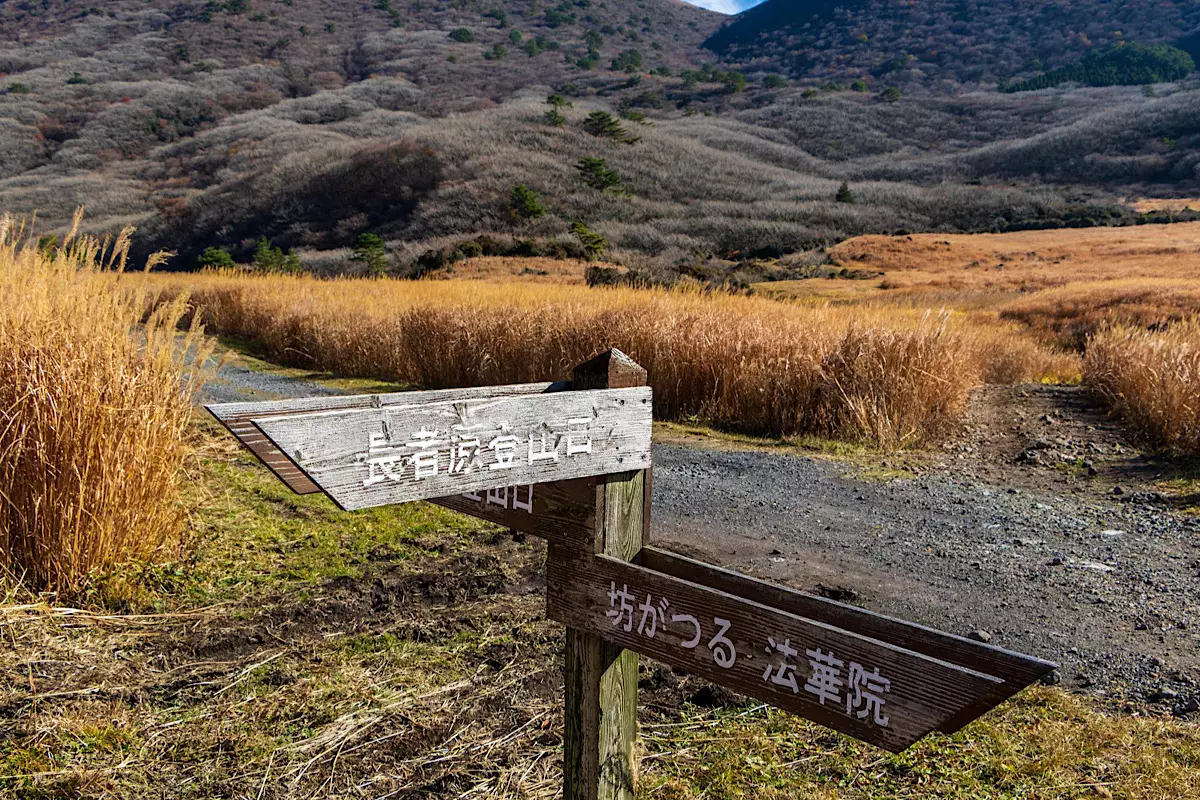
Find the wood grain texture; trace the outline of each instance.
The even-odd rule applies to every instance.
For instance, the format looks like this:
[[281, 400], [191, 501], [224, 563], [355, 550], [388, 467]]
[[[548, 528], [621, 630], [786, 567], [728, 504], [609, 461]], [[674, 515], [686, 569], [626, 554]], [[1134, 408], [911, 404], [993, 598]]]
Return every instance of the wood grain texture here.
[[652, 547], [647, 547], [635, 559], [636, 563], [649, 569], [714, 589], [792, 614], [844, 629], [940, 660], [999, 678], [1002, 683], [995, 684], [957, 717], [950, 718], [937, 728], [944, 733], [952, 733], [1055, 669], [1057, 665], [1051, 662], [1003, 649], [749, 577]]
[[449, 400], [511, 395], [538, 394], [562, 391], [570, 388], [570, 382], [550, 382], [458, 389], [290, 399], [273, 401], [209, 404], [205, 408], [267, 466], [284, 483], [297, 494], [317, 493], [321, 489], [252, 424], [251, 419], [278, 416], [403, 405], [412, 405]]
[[[253, 425], [330, 497], [345, 510], [435, 498], [517, 484], [526, 485], [623, 472], [646, 467], [650, 462], [652, 391], [642, 388], [480, 398], [340, 412], [313, 413], [252, 419]], [[451, 471], [451, 449], [469, 433], [484, 445], [476, 449], [482, 461], [463, 472]], [[487, 452], [486, 444], [511, 437], [514, 449], [509, 467], [499, 470], [499, 451]], [[424, 476], [420, 476], [420, 454], [431, 453]], [[555, 460], [535, 458], [543, 449], [557, 454]], [[570, 452], [587, 444], [588, 452]]]
[[[594, 555], [552, 544], [547, 564], [547, 615], [576, 629], [589, 631], [614, 645], [633, 650], [896, 753], [903, 750], [994, 691], [1000, 679], [711, 588], [602, 555]], [[880, 724], [871, 705], [847, 709], [852, 663], [877, 672], [890, 683], [886, 691], [874, 693], [885, 702], [879, 709], [887, 725]], [[824, 704], [804, 687], [818, 672], [805, 653], [819, 651], [841, 661], [834, 673], [844, 682]], [[627, 588], [633, 604], [631, 627], [627, 632], [625, 618], [609, 619], [613, 585], [619, 592]], [[666, 599], [669, 608], [651, 637], [641, 622], [643, 614], [653, 621], [653, 612], [640, 607], [649, 595], [652, 609]], [[772, 642], [793, 648], [797, 656], [784, 657]], [[674, 616], [694, 617], [701, 627], [697, 639], [693, 625]], [[774, 677], [795, 678], [795, 688], [772, 681]], [[781, 667], [791, 665], [795, 672], [780, 672]], [[736, 659], [729, 660], [730, 647], [736, 651]], [[715, 637], [723, 632], [727, 645]], [[719, 665], [723, 654], [728, 667]]]
[[[564, 800], [634, 800], [637, 779], [635, 753], [637, 702], [637, 655], [590, 633], [568, 626], [565, 645], [564, 672], [566, 692], [564, 714]], [[592, 548], [566, 547], [562, 548], [589, 556], [598, 552], [626, 560], [638, 552], [646, 534], [648, 499], [648, 470], [604, 477], [598, 492], [598, 523]], [[577, 391], [643, 386], [646, 382], [647, 372], [618, 350], [607, 351], [574, 369], [572, 384]]]
[[[533, 512], [511, 507], [504, 508], [493, 503], [475, 500], [460, 495], [431, 499], [434, 504], [518, 531], [553, 541], [594, 550], [598, 516], [598, 487], [602, 485], [597, 477], [541, 484], [532, 488]], [[529, 487], [513, 487], [523, 500]]]

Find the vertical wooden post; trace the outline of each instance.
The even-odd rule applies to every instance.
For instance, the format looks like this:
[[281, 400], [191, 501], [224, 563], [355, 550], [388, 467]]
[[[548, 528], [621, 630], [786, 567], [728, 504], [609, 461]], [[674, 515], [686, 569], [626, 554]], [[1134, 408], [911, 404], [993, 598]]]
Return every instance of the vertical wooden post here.
[[[637, 654], [603, 642], [598, 637], [573, 628], [567, 628], [565, 656], [564, 800], [633, 800], [636, 781], [635, 751], [638, 667]], [[648, 471], [639, 471], [610, 477], [601, 487], [597, 520], [596, 551], [630, 561], [642, 548], [648, 525]], [[612, 349], [575, 368], [571, 389], [624, 388], [647, 385], [647, 372], [619, 350]]]

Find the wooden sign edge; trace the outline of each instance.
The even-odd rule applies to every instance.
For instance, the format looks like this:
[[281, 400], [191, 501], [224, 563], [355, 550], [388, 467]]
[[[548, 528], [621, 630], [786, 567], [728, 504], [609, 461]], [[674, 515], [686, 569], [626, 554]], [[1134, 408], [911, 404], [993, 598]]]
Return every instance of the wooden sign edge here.
[[[802, 624], [816, 626], [834, 635], [862, 641], [907, 658], [938, 665], [941, 669], [967, 677], [986, 689], [1004, 683], [1000, 678], [894, 645], [886, 641], [867, 636], [800, 615], [795, 614], [701, 584], [655, 571], [635, 563], [622, 561], [603, 554], [583, 553], [551, 543], [547, 557], [547, 617], [565, 624], [578, 626], [578, 620], [569, 620], [549, 606], [551, 597], [564, 594], [554, 588], [552, 561], [560, 560], [581, 559], [595, 559], [613, 566], [618, 573], [622, 568], [644, 573], [652, 580], [654, 575], [687, 585], [690, 589], [717, 594], [727, 601], [792, 619]], [[841, 729], [844, 734], [895, 753], [903, 752], [929, 733], [939, 729], [949, 721], [961, 717], [965, 709], [977, 707], [979, 701], [968, 701], [944, 720], [931, 725], [919, 736], [901, 746], [881, 740], [872, 741]], [[687, 671], [692, 671], [683, 659], [672, 660], [656, 654], [633, 650], [639, 654]], [[588, 631], [618, 647], [630, 650], [624, 643], [615, 641], [589, 623]], [[839, 729], [784, 708], [788, 712], [834, 729]]]
[[[1058, 664], [1037, 657], [970, 639], [917, 623], [826, 598], [776, 583], [741, 574], [729, 569], [699, 561], [656, 546], [646, 546], [639, 555], [639, 562], [650, 569], [688, 580], [686, 576], [678, 573], [672, 562], [747, 584], [753, 584], [766, 590], [788, 594], [817, 608], [826, 607], [839, 613], [864, 618], [886, 625], [891, 625], [950, 640], [968, 650], [985, 652], [998, 656], [1007, 665], [1028, 667], [1029, 681], [1035, 680], [1057, 668]], [[799, 616], [813, 617], [808, 612], [788, 611]], [[761, 600], [762, 605], [777, 607], [773, 601]], [[941, 660], [957, 663], [954, 658], [933, 656]], [[826, 623], [842, 628], [846, 627], [832, 620]], [[909, 645], [899, 645], [905, 649], [917, 650]], [[960, 664], [972, 669], [979, 669], [966, 664]], [[881, 638], [869, 634], [869, 638]]]
[[[451, 406], [459, 403], [510, 400], [530, 400], [553, 396], [555, 400], [561, 392], [529, 392], [525, 393], [491, 394], [462, 398], [448, 398], [423, 402], [393, 404], [373, 407], [304, 412], [293, 414], [273, 414], [251, 417], [250, 421], [255, 423], [259, 420], [275, 423], [287, 423], [302, 419], [326, 417], [346, 417], [364, 415], [380, 412], [400, 412], [437, 406]], [[653, 389], [647, 386], [608, 389], [579, 390], [561, 393], [570, 395], [572, 399], [585, 397], [589, 395], [646, 395], [652, 403]]]
[[[444, 401], [447, 395], [458, 393], [465, 395], [464, 399], [494, 396], [520, 396], [553, 393], [571, 389], [570, 381], [554, 381], [428, 390], [424, 389], [398, 392], [319, 396], [258, 401], [244, 401], [205, 404], [205, 409], [220, 421], [253, 417], [361, 410]], [[310, 403], [332, 403], [344, 404], [344, 407], [324, 408], [302, 407]]]

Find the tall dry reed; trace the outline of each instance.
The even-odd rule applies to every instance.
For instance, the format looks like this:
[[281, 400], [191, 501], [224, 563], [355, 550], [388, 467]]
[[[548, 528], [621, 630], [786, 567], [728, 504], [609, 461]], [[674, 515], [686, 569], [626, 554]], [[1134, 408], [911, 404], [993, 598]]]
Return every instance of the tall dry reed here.
[[1173, 325], [1161, 331], [1130, 327], [1119, 327], [1103, 330], [1090, 340], [1085, 358], [1084, 379], [1091, 388], [1144, 439], [1166, 450], [1180, 454], [1200, 455], [1200, 323], [1194, 320]]
[[91, 573], [127, 559], [148, 557], [177, 541], [182, 522], [176, 487], [187, 446], [185, 437], [196, 381], [185, 381], [187, 349], [200, 345], [197, 329], [178, 342], [177, 325], [186, 307], [183, 295], [161, 303], [143, 324], [148, 297], [144, 286], [136, 286], [122, 276], [128, 247], [128, 232], [108, 247], [92, 239], [72, 236], [52, 256], [34, 247], [12, 220], [0, 217], [0, 571], [30, 587], [69, 595], [82, 589]]
[[888, 448], [919, 444], [939, 435], [961, 412], [969, 389], [981, 379], [973, 343], [947, 317], [904, 310], [801, 307], [760, 298], [669, 291], [454, 282], [407, 282], [226, 275], [160, 276], [155, 279], [168, 293], [190, 291], [208, 329], [252, 339], [274, 360], [356, 376], [369, 376], [434, 388], [530, 381], [567, 376], [572, 365], [607, 347], [620, 347], [648, 369], [655, 392], [656, 414], [662, 419], [690, 419], [761, 435], [811, 434], [873, 442]]

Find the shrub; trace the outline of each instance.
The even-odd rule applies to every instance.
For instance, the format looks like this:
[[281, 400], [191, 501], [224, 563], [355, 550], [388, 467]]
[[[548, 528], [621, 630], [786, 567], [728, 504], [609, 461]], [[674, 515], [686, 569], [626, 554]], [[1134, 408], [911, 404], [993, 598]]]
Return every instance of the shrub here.
[[23, 95], [32, 93], [32, 88], [26, 84], [18, 82], [13, 82], [8, 85], [7, 90], [8, 94], [18, 94]]
[[729, 71], [721, 73], [720, 82], [725, 86], [726, 90], [732, 93], [740, 93], [747, 87], [747, 79], [743, 73], [736, 71]]
[[623, 284], [625, 280], [624, 274], [618, 268], [593, 265], [588, 267], [585, 271], [585, 280], [587, 285], [592, 287], [603, 286], [615, 286]]
[[556, 127], [560, 127], [565, 124], [566, 118], [559, 110], [557, 107], [553, 107], [545, 112], [544, 117], [546, 123]]
[[235, 262], [231, 254], [222, 248], [214, 247], [207, 247], [196, 260], [196, 267], [200, 269], [216, 269], [231, 268], [235, 266]]
[[621, 178], [615, 171], [608, 168], [605, 159], [593, 157], [584, 157], [576, 164], [575, 168], [581, 175], [585, 183], [592, 188], [603, 191], [620, 187]]
[[185, 294], [164, 302], [142, 323], [150, 297], [114, 275], [124, 267], [128, 243], [128, 230], [106, 254], [97, 242], [68, 236], [51, 257], [33, 245], [17, 243], [11, 221], [0, 218], [0, 478], [5, 500], [0, 506], [0, 571], [34, 589], [79, 595], [95, 573], [132, 560], [175, 555], [185, 518], [179, 499], [181, 471], [188, 453], [187, 429], [200, 380], [187, 378], [187, 362], [203, 363], [208, 353], [195, 326], [179, 347], [175, 329], [187, 307]]
[[1197, 68], [1195, 62], [1189, 53], [1166, 44], [1148, 45], [1136, 42], [1122, 42], [1102, 49], [1090, 51], [1076, 64], [1046, 73], [1036, 78], [1008, 85], [1003, 91], [1012, 92], [1029, 91], [1053, 87], [1072, 82], [1093, 86], [1132, 85], [1153, 84], [1180, 80]]
[[36, 246], [37, 251], [45, 258], [53, 259], [60, 246], [60, 238], [56, 235], [48, 235], [41, 236], [37, 241]]
[[893, 103], [897, 102], [901, 99], [902, 95], [899, 89], [893, 86], [885, 89], [879, 96], [884, 102]]
[[643, 62], [643, 56], [638, 50], [628, 50], [620, 53], [612, 62], [612, 69], [616, 71], [622, 71], [631, 74], [637, 72], [641, 69]]
[[368, 275], [372, 277], [380, 277], [386, 274], [388, 257], [385, 244], [382, 238], [377, 235], [369, 233], [360, 234], [350, 259], [351, 262], [362, 265]]
[[485, 60], [502, 60], [507, 57], [507, 49], [504, 45], [497, 43], [488, 51], [484, 55]]
[[571, 231], [580, 241], [588, 258], [593, 260], [602, 257], [607, 247], [607, 241], [600, 235], [591, 230], [583, 222], [573, 222], [570, 227]]
[[299, 257], [290, 251], [286, 253], [280, 248], [276, 247], [265, 237], [261, 237], [257, 242], [251, 265], [259, 272], [278, 273], [298, 273], [300, 269]]
[[539, 218], [545, 215], [546, 211], [539, 194], [524, 184], [520, 184], [513, 187], [510, 194], [509, 209], [515, 219], [522, 220], [527, 220]]
[[475, 37], [473, 33], [469, 28], [461, 27], [451, 31], [449, 35], [452, 40], [462, 43], [470, 43], [475, 41]]
[[855, 79], [850, 85], [850, 89], [855, 92], [864, 93], [869, 91], [869, 87], [865, 80], [861, 79]]
[[610, 139], [614, 141], [630, 144], [640, 141], [639, 137], [634, 137], [628, 134], [619, 120], [607, 111], [598, 110], [591, 113], [583, 123], [583, 127], [586, 132], [597, 137]]
[[839, 187], [835, 196], [835, 201], [841, 203], [851, 204], [855, 203], [855, 197], [847, 182], [843, 182]]
[[789, 83], [784, 77], [774, 74], [768, 74], [762, 80], [762, 85], [767, 88], [771, 88], [775, 89], [788, 87]]

